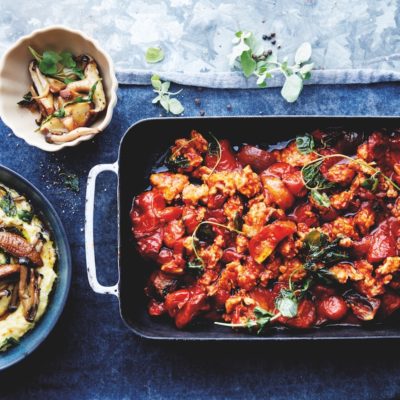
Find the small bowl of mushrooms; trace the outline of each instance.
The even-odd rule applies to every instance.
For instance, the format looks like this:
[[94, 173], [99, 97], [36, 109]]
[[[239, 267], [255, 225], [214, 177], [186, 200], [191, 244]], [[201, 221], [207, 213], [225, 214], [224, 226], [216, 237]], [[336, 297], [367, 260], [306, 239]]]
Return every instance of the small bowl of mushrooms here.
[[90, 140], [109, 125], [117, 99], [117, 90], [118, 86], [111, 58], [98, 44], [95, 40], [88, 38], [84, 33], [61, 26], [54, 26], [34, 31], [31, 35], [20, 38], [4, 55], [0, 63], [0, 116], [4, 123], [9, 126], [15, 135], [23, 139], [29, 144], [46, 151], [58, 151], [65, 147], [74, 146], [83, 141]]

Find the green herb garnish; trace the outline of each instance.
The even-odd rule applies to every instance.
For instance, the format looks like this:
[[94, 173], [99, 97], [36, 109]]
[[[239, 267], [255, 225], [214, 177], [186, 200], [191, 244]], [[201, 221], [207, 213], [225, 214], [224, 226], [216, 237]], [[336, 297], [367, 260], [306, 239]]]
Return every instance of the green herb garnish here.
[[0, 207], [7, 216], [15, 216], [17, 211], [15, 203], [10, 192], [5, 188], [1, 186], [0, 187], [1, 196], [0, 201]]
[[72, 173], [65, 173], [63, 172], [59, 174], [62, 176], [63, 176], [63, 182], [64, 186], [73, 191], [78, 193], [80, 190], [79, 183], [79, 179], [77, 175]]
[[24, 107], [28, 107], [33, 105], [35, 104], [35, 100], [32, 98], [32, 94], [31, 92], [27, 92], [23, 97], [17, 104]]
[[29, 50], [37, 62], [39, 67], [40, 72], [47, 76], [55, 78], [68, 83], [77, 79], [84, 79], [84, 73], [77, 65], [73, 57], [72, 53], [65, 51], [59, 53], [49, 50], [44, 51], [42, 55], [29, 46]]
[[298, 151], [302, 153], [303, 154], [308, 154], [312, 153], [315, 149], [315, 144], [313, 136], [307, 133], [305, 135], [296, 137], [296, 144]]
[[27, 223], [30, 223], [32, 221], [33, 215], [31, 211], [25, 210], [22, 210], [18, 211], [17, 215], [19, 219]]
[[152, 64], [160, 62], [164, 59], [164, 52], [161, 48], [157, 47], [151, 47], [146, 50], [145, 58], [146, 62]]
[[153, 91], [158, 94], [152, 101], [153, 104], [160, 103], [163, 108], [168, 112], [173, 113], [171, 114], [177, 115], [181, 114], [184, 110], [184, 108], [178, 99], [174, 98], [171, 98], [171, 96], [175, 96], [181, 92], [181, 89], [177, 92], [169, 92], [170, 82], [162, 82], [157, 74], [151, 77], [151, 83], [153, 87]]
[[285, 59], [282, 63], [278, 62], [276, 55], [265, 51], [260, 41], [256, 39], [253, 33], [240, 31], [235, 33], [235, 37], [233, 40], [234, 47], [230, 56], [230, 65], [238, 69], [241, 69], [243, 73], [247, 78], [253, 75], [257, 77], [257, 83], [259, 87], [263, 88], [267, 87], [267, 79], [271, 78], [275, 72], [282, 73], [286, 79], [281, 91], [281, 95], [289, 102], [295, 102], [303, 89], [303, 81], [310, 78], [313, 64], [309, 62], [312, 53], [312, 49], [310, 43], [303, 43], [296, 52], [295, 57], [295, 63], [290, 67]]
[[[347, 251], [339, 247], [339, 242], [341, 238], [337, 238], [330, 242], [328, 236], [316, 230], [314, 230], [307, 234], [304, 240], [305, 259], [304, 268], [318, 278], [330, 282], [332, 279], [332, 275], [326, 267], [349, 259], [349, 255]], [[319, 268], [318, 263], [322, 263], [325, 267]]]
[[360, 185], [364, 188], [372, 192], [375, 192], [378, 186], [379, 181], [378, 179], [378, 175], [381, 173], [378, 171], [368, 178], [363, 181]]

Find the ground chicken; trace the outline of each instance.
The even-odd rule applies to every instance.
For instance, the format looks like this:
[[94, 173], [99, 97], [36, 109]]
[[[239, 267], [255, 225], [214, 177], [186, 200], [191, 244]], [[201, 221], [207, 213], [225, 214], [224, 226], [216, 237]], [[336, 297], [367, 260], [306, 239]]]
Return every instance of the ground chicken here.
[[229, 220], [234, 221], [237, 216], [241, 216], [243, 212], [243, 205], [242, 201], [239, 196], [235, 195], [235, 196], [230, 197], [225, 203], [223, 207], [224, 211], [224, 213], [228, 219]]
[[316, 159], [318, 156], [314, 153], [304, 154], [298, 151], [297, 147], [296, 142], [292, 142], [285, 148], [280, 151], [280, 161], [285, 162], [289, 164], [294, 167], [301, 167]]
[[261, 188], [261, 183], [259, 175], [252, 171], [251, 167], [248, 165], [239, 173], [234, 174], [235, 182], [238, 191], [245, 196], [249, 198], [253, 197], [260, 192]]
[[350, 168], [348, 164], [342, 164], [338, 163], [338, 164], [333, 165], [324, 175], [327, 180], [331, 182], [337, 183], [341, 185], [345, 186], [349, 185], [352, 181], [355, 175], [355, 171]]
[[349, 280], [354, 281], [358, 281], [363, 279], [364, 278], [363, 274], [356, 269], [352, 264], [346, 263], [341, 263], [329, 268], [329, 272], [333, 275], [338, 282], [342, 284], [346, 283]]
[[362, 209], [354, 216], [354, 223], [362, 235], [365, 235], [369, 233], [370, 229], [375, 223], [375, 214], [371, 207], [366, 207]]
[[200, 185], [188, 184], [190, 185], [185, 186], [182, 192], [182, 199], [185, 204], [192, 205], [196, 205], [199, 201], [206, 202], [207, 200], [209, 190], [208, 186], [204, 184]]
[[160, 173], [152, 174], [150, 177], [150, 181], [152, 185], [156, 188], [160, 190], [164, 197], [167, 202], [170, 202], [178, 197], [182, 192], [184, 188], [189, 182], [188, 176], [181, 174], [177, 174], [169, 172], [162, 172]]

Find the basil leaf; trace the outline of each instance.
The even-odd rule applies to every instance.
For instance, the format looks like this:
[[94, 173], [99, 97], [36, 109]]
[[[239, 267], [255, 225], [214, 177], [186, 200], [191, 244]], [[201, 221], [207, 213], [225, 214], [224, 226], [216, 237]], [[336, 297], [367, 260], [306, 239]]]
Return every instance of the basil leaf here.
[[364, 180], [361, 184], [361, 188], [362, 187], [372, 192], [375, 192], [378, 186], [379, 181], [377, 177], [379, 173], [379, 171], [368, 178]]
[[311, 195], [313, 198], [317, 203], [318, 204], [323, 207], [330, 207], [331, 204], [329, 198], [325, 192], [322, 193], [315, 189], [312, 189], [311, 191]]
[[145, 59], [147, 63], [152, 63], [150, 64], [161, 62], [164, 58], [164, 53], [162, 49], [158, 47], [152, 47], [148, 48], [145, 55]]
[[183, 155], [179, 155], [173, 158], [169, 157], [166, 161], [165, 163], [170, 169], [175, 170], [182, 168], [184, 169], [189, 167], [190, 165], [189, 160], [185, 157]]
[[285, 317], [292, 318], [296, 316], [297, 316], [298, 308], [298, 303], [297, 299], [293, 296], [289, 296], [281, 295], [283, 296], [277, 298], [275, 304], [278, 311]]
[[305, 135], [296, 137], [296, 145], [298, 150], [303, 154], [309, 154], [315, 150], [315, 144], [314, 139], [311, 134], [306, 133]]

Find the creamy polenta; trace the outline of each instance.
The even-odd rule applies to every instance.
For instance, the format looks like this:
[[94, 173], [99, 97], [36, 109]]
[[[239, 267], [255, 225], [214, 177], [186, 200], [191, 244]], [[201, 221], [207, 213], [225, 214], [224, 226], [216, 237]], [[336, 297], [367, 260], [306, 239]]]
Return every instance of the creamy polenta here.
[[0, 184], [0, 351], [4, 351], [20, 340], [23, 335], [33, 328], [46, 310], [54, 282], [57, 276], [55, 270], [56, 258], [56, 249], [48, 231], [40, 219], [35, 213], [28, 200], [14, 190]]

